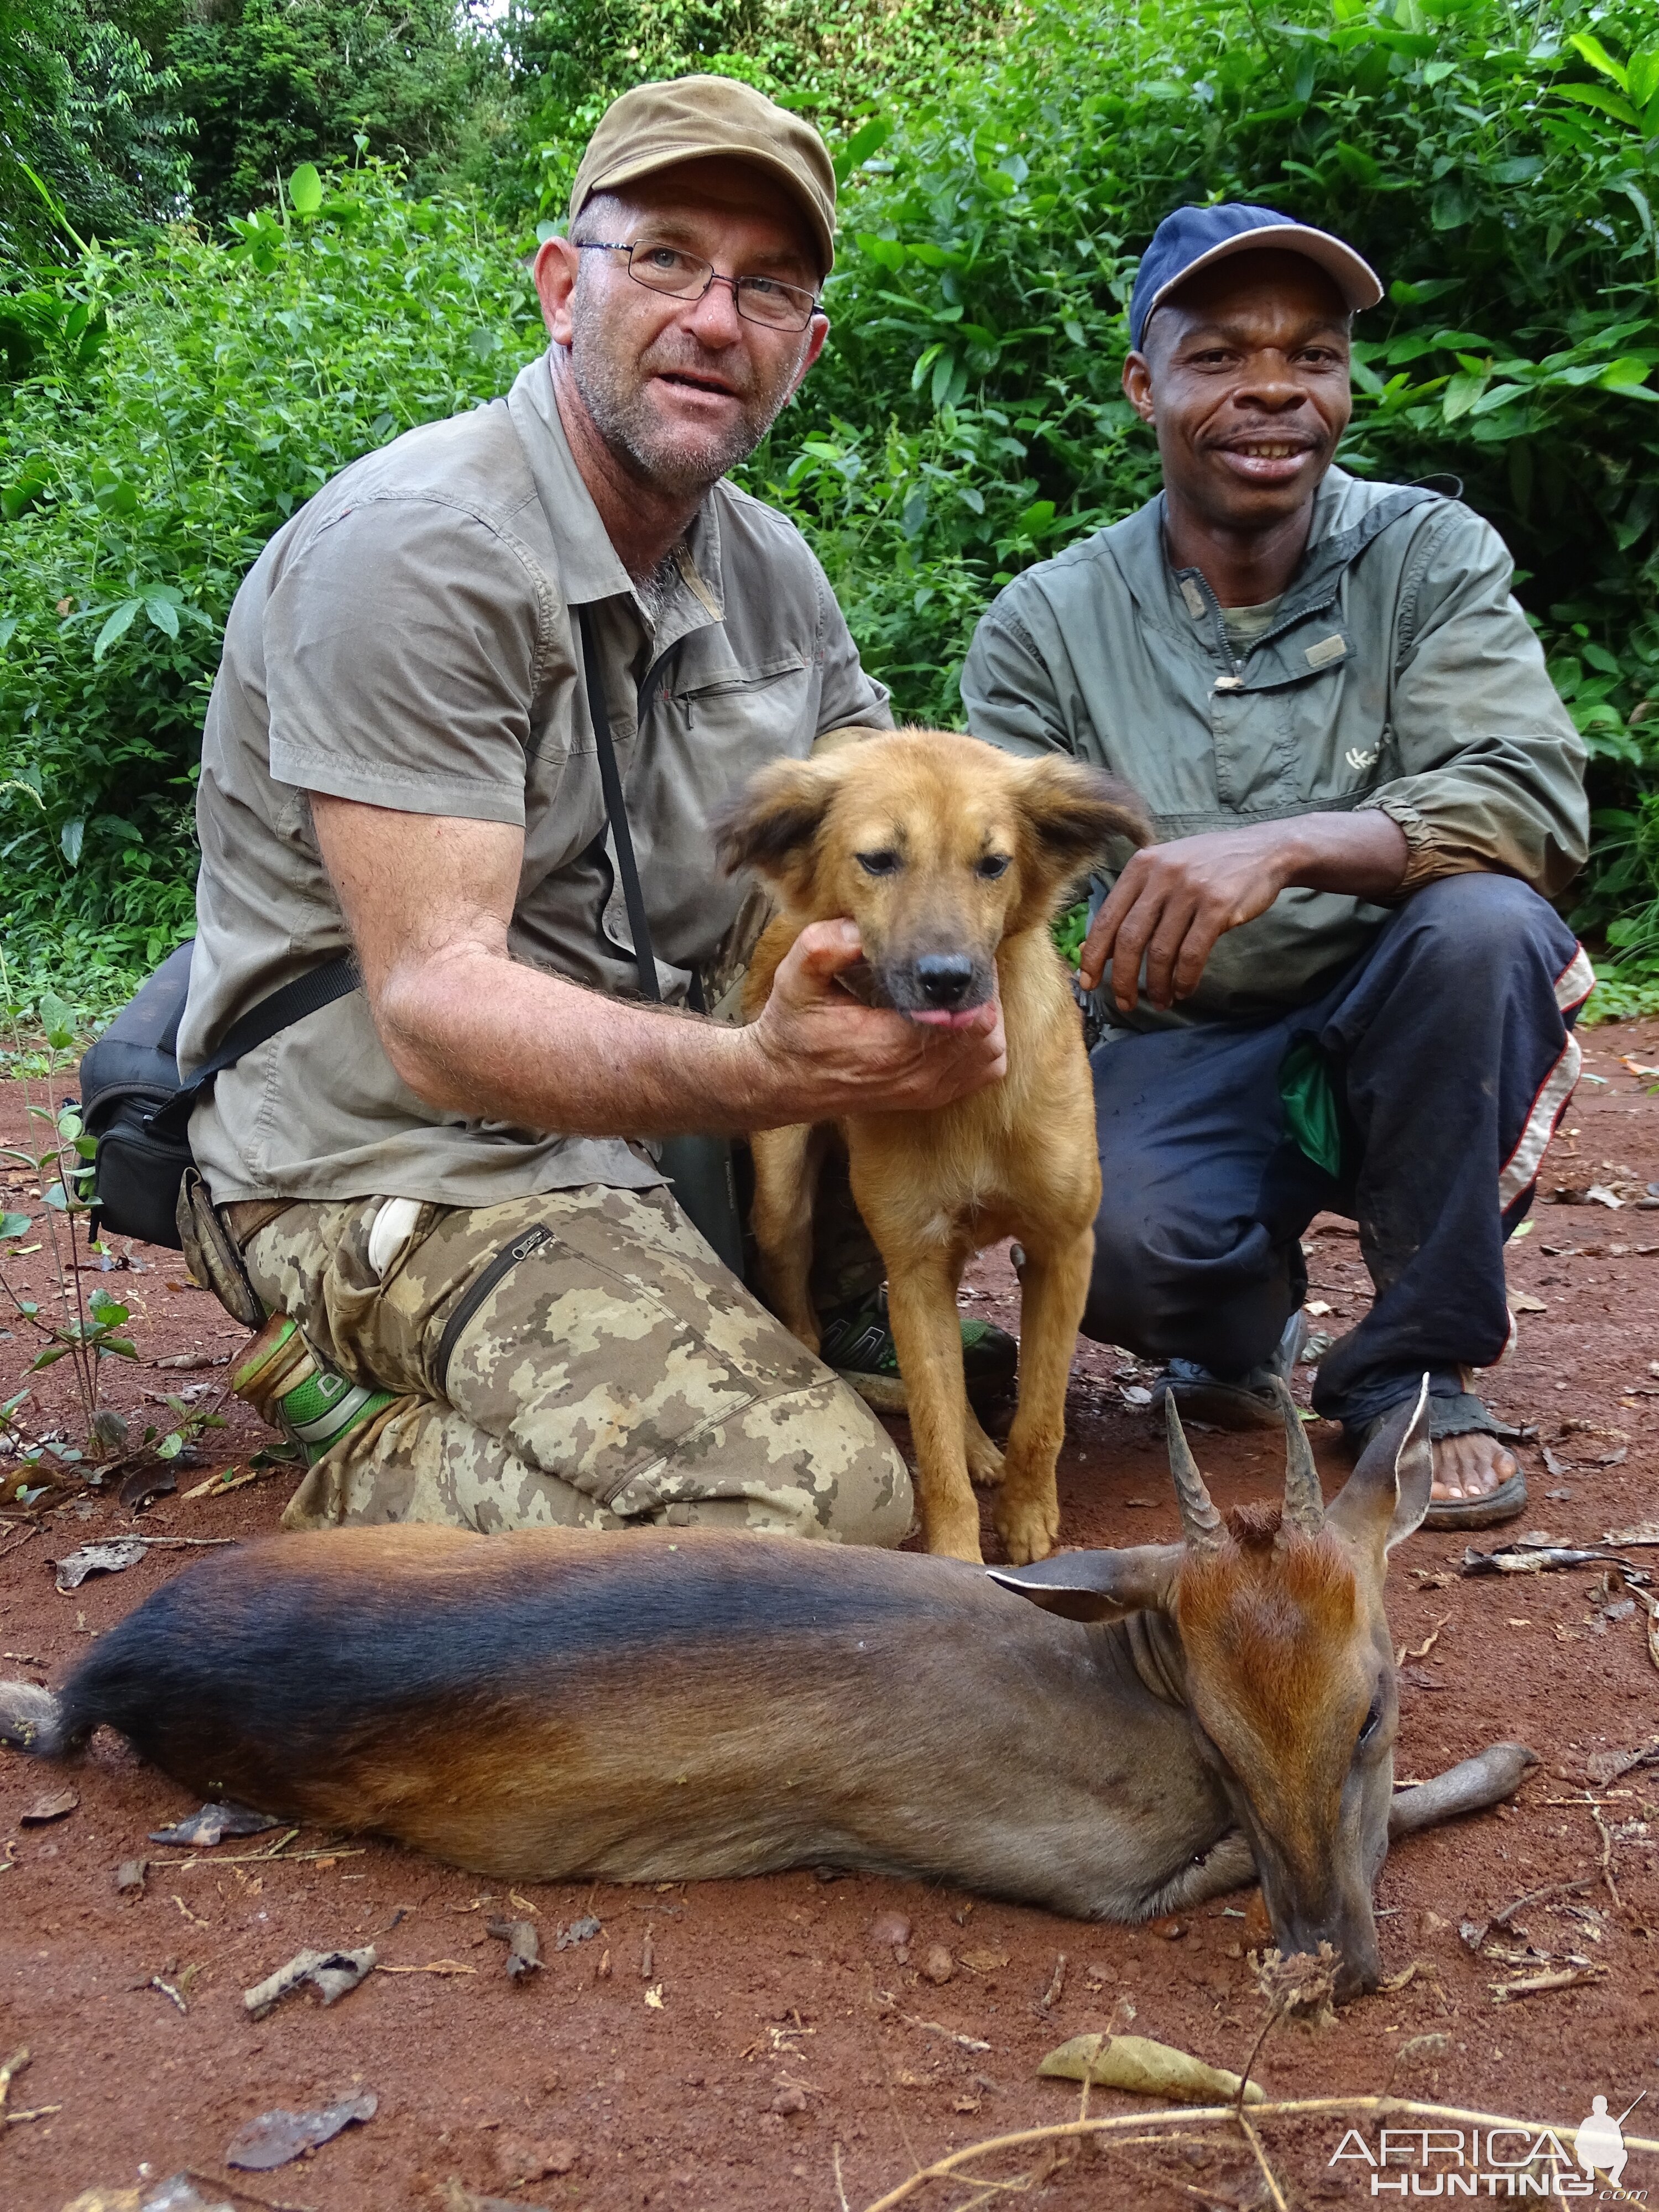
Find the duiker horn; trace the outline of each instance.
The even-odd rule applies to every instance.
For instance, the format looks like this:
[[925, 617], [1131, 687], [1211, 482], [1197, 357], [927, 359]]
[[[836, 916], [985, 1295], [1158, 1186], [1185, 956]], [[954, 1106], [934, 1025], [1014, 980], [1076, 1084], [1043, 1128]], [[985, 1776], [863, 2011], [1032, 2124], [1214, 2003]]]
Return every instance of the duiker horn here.
[[1223, 1524], [1188, 1443], [1172, 1393], [1164, 1397], [1169, 1458], [1186, 1540], [1195, 1552], [1213, 1553], [1223, 1547]]
[[1324, 1506], [1321, 1484], [1304, 1426], [1291, 1395], [1283, 1380], [1275, 1376], [1273, 1385], [1286, 1428], [1286, 1468], [1281, 1528], [1292, 1528], [1308, 1537], [1317, 1537], [1324, 1527]]

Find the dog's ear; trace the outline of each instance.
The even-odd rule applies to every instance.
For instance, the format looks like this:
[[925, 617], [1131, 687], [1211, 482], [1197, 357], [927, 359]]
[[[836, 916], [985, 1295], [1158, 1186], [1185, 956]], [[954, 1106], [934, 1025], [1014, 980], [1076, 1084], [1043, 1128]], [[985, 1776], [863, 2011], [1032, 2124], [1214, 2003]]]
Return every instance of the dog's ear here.
[[1032, 760], [1026, 765], [1018, 796], [1020, 806], [1039, 850], [1055, 862], [1057, 877], [1070, 878], [1097, 858], [1114, 838], [1124, 838], [1138, 848], [1152, 842], [1152, 827], [1139, 798], [1127, 784], [1097, 769], [1076, 762], [1051, 757]]
[[1099, 769], [1050, 756], [1025, 763], [1015, 798], [1026, 826], [1028, 841], [1022, 866], [1021, 911], [1013, 926], [1028, 927], [1046, 915], [1070, 886], [1078, 881], [1115, 840], [1121, 837], [1138, 848], [1152, 842], [1152, 826], [1139, 797], [1127, 784]]
[[752, 777], [741, 792], [716, 811], [711, 821], [716, 856], [727, 875], [746, 867], [771, 881], [798, 879], [810, 871], [811, 846], [829, 809], [838, 779], [832, 761], [773, 761]]

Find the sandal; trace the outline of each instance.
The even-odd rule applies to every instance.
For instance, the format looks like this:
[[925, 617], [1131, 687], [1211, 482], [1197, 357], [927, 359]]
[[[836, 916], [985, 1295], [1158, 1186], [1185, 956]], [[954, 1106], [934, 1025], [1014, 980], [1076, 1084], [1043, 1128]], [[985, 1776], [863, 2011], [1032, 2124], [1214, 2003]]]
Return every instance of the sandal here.
[[[1518, 1518], [1527, 1509], [1528, 1495], [1525, 1475], [1518, 1468], [1516, 1474], [1492, 1491], [1480, 1496], [1431, 1501], [1421, 1526], [1429, 1530], [1480, 1529]], [[1501, 1422], [1474, 1394], [1465, 1391], [1429, 1399], [1429, 1425], [1431, 1443], [1470, 1434], [1487, 1435], [1510, 1446], [1530, 1439], [1534, 1432]], [[1390, 1414], [1387, 1413], [1345, 1432], [1357, 1452], [1362, 1451]]]

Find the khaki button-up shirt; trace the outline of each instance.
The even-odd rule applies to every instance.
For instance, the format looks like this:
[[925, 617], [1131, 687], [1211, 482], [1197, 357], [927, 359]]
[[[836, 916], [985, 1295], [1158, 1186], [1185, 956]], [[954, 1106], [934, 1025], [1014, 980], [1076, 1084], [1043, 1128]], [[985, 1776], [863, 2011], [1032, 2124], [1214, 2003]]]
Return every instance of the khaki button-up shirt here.
[[[508, 940], [514, 957], [614, 996], [638, 995], [638, 974], [610, 842], [581, 665], [576, 609], [592, 620], [664, 1000], [683, 1002], [694, 976], [716, 969], [744, 892], [717, 872], [708, 826], [712, 811], [769, 758], [805, 756], [823, 732], [851, 724], [890, 725], [888, 693], [865, 673], [825, 576], [798, 532], [781, 515], [722, 482], [699, 509], [663, 602], [647, 615], [608, 538], [565, 440], [544, 356], [521, 372], [507, 399], [407, 434], [341, 472], [274, 538], [238, 592], [207, 718], [198, 799], [198, 934], [179, 1060], [187, 1075], [234, 1021], [288, 979], [345, 951], [348, 933], [313, 834], [311, 791], [405, 811], [509, 823], [525, 831], [523, 869]], [[428, 1107], [391, 1068], [361, 991], [297, 1023], [222, 1074], [191, 1119], [191, 1145], [216, 1200], [384, 1194], [470, 1206], [588, 1182], [641, 1187], [661, 1179], [643, 1144], [559, 1133], [504, 1127]]]
[[[1583, 745], [1547, 677], [1540, 649], [1511, 593], [1512, 561], [1498, 533], [1464, 504], [1420, 488], [1367, 483], [1333, 468], [1317, 497], [1308, 551], [1268, 626], [1242, 653], [1229, 642], [1219, 608], [1199, 570], [1173, 571], [1165, 555], [1163, 498], [1015, 580], [981, 622], [963, 669], [962, 691], [974, 733], [1018, 751], [1063, 750], [1114, 771], [1139, 791], [1161, 841], [1317, 811], [1382, 809], [1401, 826], [1410, 848], [1403, 892], [1442, 874], [1483, 867], [1512, 874], [1550, 896], [1565, 890], [1588, 851]], [[1205, 1019], [1258, 1021], [1317, 998], [1367, 949], [1388, 910], [1351, 896], [1291, 888], [1263, 915], [1222, 936], [1194, 996], [1163, 1014], [1143, 1000], [1126, 1025], [1143, 1028]], [[1114, 1026], [1127, 1024], [1102, 991], [1096, 1006]], [[1096, 884], [1097, 904], [1114, 870]]]

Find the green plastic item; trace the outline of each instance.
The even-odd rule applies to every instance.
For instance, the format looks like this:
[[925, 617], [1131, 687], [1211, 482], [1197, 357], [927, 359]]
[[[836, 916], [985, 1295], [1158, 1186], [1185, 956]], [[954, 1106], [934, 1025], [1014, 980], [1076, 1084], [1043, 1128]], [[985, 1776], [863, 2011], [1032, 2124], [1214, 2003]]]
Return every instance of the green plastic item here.
[[1329, 1063], [1316, 1042], [1305, 1038], [1293, 1045], [1280, 1065], [1279, 1086], [1287, 1130], [1304, 1155], [1334, 1180], [1342, 1179], [1343, 1139], [1340, 1109]]

